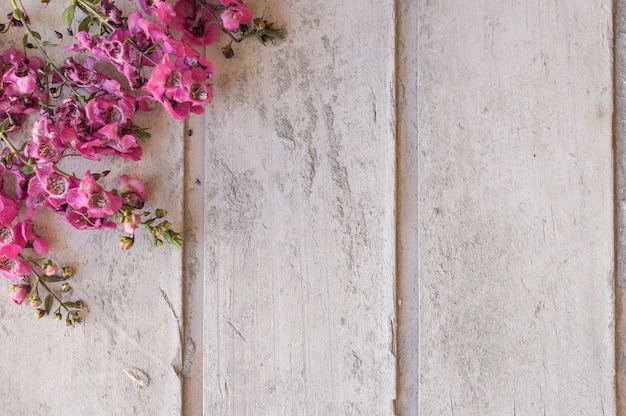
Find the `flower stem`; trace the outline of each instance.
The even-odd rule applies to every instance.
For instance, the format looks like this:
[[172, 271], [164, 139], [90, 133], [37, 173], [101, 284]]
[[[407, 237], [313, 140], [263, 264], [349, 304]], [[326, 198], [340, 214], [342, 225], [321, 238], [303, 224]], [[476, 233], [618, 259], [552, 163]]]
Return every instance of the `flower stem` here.
[[30, 164], [28, 160], [24, 158], [20, 152], [15, 146], [4, 132], [0, 132], [0, 140], [1, 140], [9, 147], [11, 151], [23, 164], [28, 165]]
[[95, 17], [102, 25], [106, 27], [108, 31], [112, 31], [115, 29], [109, 22], [106, 18], [101, 15], [98, 11], [93, 9], [90, 4], [87, 3], [82, 0], [76, 0], [77, 6], [87, 15]]
[[[49, 287], [46, 282], [41, 279], [41, 275], [33, 269], [32, 273], [35, 275], [36, 279], [35, 287], [36, 285], [37, 287], [40, 283], [48, 293], [59, 303], [60, 307], [64, 308], [68, 314], [72, 312], [66, 305], [65, 306], [61, 298]], [[26, 261], [24, 257], [20, 255], [17, 256], [21, 259], [21, 260]]]

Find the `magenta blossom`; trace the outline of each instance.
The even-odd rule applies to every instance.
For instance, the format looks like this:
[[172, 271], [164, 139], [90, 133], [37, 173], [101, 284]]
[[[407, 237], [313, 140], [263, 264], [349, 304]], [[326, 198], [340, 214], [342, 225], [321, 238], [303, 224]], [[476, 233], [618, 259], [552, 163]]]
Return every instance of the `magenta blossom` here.
[[171, 116], [177, 120], [184, 120], [190, 113], [201, 114], [203, 111], [203, 105], [209, 104], [212, 99], [212, 89], [206, 77], [206, 69], [197, 67], [192, 69], [182, 68], [175, 65], [166, 57], [155, 69], [150, 79], [144, 88], [147, 91], [152, 95], [153, 99], [161, 103]]
[[12, 199], [0, 193], [0, 225], [6, 226], [11, 224], [17, 215], [18, 211], [17, 203]]
[[178, 30], [182, 32], [183, 41], [195, 46], [209, 45], [217, 40], [219, 32], [218, 26], [210, 21], [210, 15], [199, 6], [194, 4], [191, 0], [179, 0], [174, 7], [176, 15], [172, 21], [172, 25]]
[[230, 31], [235, 32], [240, 29], [240, 25], [248, 24], [253, 17], [253, 14], [244, 1], [240, 0], [221, 0], [223, 6], [228, 7], [221, 15], [221, 17], [224, 28]]
[[128, 205], [134, 208], [141, 209], [144, 205], [148, 198], [148, 192], [142, 183], [136, 179], [130, 178], [126, 175], [122, 175], [118, 177], [117, 183], [119, 192], [124, 204]]
[[128, 123], [135, 113], [135, 105], [131, 100], [123, 98], [111, 97], [104, 98], [102, 97], [95, 97], [88, 102], [85, 109], [90, 126], [97, 128], [113, 123], [122, 125]]
[[11, 300], [17, 305], [21, 305], [28, 296], [30, 292], [30, 286], [22, 284], [16, 285], [11, 285]]
[[86, 214], [90, 217], [95, 218], [102, 218], [112, 215], [120, 209], [122, 202], [120, 197], [109, 192], [99, 185], [89, 170], [88, 170], [77, 188], [69, 189], [67, 197], [67, 202], [75, 210], [79, 211], [84, 209]]
[[150, 16], [154, 13], [156, 16], [159, 22], [167, 26], [176, 15], [176, 13], [172, 10], [171, 5], [164, 0], [138, 0], [143, 11], [145, 13]]
[[79, 230], [95, 230], [105, 228], [117, 228], [116, 222], [107, 221], [102, 218], [94, 218], [89, 216], [85, 208], [78, 210], [68, 206], [64, 216], [59, 218], [60, 220]]
[[29, 94], [33, 93], [36, 87], [38, 79], [40, 78], [39, 71], [43, 66], [43, 61], [37, 57], [30, 57], [26, 60], [24, 54], [13, 49], [7, 49], [2, 56], [2, 61], [10, 65], [6, 71], [2, 75], [2, 79], [4, 86], [5, 93], [14, 96]]
[[24, 276], [32, 273], [32, 268], [27, 263], [20, 259], [17, 258], [22, 249], [19, 245], [11, 244], [0, 247], [0, 272], [7, 278], [11, 280], [19, 280]]
[[34, 159], [36, 163], [56, 162], [60, 159], [63, 150], [59, 135], [53, 120], [48, 113], [42, 113], [39, 119], [36, 120], [31, 130], [31, 140], [27, 142], [24, 151], [26, 157]]

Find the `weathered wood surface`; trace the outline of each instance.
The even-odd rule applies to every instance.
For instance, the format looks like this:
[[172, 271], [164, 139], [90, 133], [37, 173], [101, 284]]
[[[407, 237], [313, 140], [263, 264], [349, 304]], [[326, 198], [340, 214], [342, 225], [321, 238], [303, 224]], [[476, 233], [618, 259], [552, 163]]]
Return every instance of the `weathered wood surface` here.
[[612, 110], [612, 1], [522, 2], [454, 1], [424, 1], [419, 4], [419, 176], [420, 344], [419, 415], [615, 415], [614, 304]]
[[[118, 247], [119, 231], [76, 231], [56, 221], [55, 217], [44, 212], [36, 215], [44, 220], [43, 234], [49, 236], [53, 255], [75, 267], [77, 272], [71, 283], [75, 291], [75, 297], [83, 299], [89, 310], [85, 324], [72, 329], [51, 319], [35, 320], [30, 307], [13, 305], [9, 299], [9, 281], [2, 281], [2, 292], [6, 294], [0, 301], [0, 375], [3, 381], [0, 386], [0, 414], [10, 416], [23, 415], [44, 416], [68, 414], [97, 415], [157, 415], [170, 416], [180, 414], [182, 400], [180, 379], [177, 373], [181, 369], [182, 293], [182, 251], [175, 248], [154, 248], [150, 239], [140, 232], [132, 251], [122, 252]], [[68, 162], [64, 168], [81, 176], [88, 167], [95, 171], [111, 168], [111, 180], [124, 173], [141, 178], [150, 190], [151, 198], [167, 211], [176, 229], [182, 228], [183, 134], [182, 124], [170, 120], [160, 111], [145, 117], [144, 124], [150, 126], [155, 139], [144, 143], [144, 159], [139, 164], [104, 156], [101, 164]], [[36, 0], [22, 1], [31, 14], [31, 20], [36, 29], [54, 38], [53, 29], [64, 32], [60, 18], [63, 2], [53, 1], [45, 8]], [[130, 366], [143, 370], [151, 381], [147, 387], [141, 387], [124, 373], [124, 369]], [[14, 30], [0, 36], [1, 46], [21, 47], [21, 33]], [[8, 2], [3, 2], [3, 14], [11, 8]], [[62, 58], [63, 52], [57, 48], [52, 53]]]
[[239, 415], [393, 415], [395, 392], [394, 290], [395, 272], [395, 220], [394, 9], [392, 3], [320, 1], [269, 1], [261, 4], [264, 16], [286, 25], [288, 39], [273, 47], [241, 46], [239, 55], [227, 62], [214, 55], [220, 69], [214, 80], [220, 87], [206, 119], [205, 139], [205, 173], [200, 180], [205, 191], [204, 386], [204, 414]]
[[[223, 60], [216, 45], [206, 51], [218, 68], [214, 104], [206, 114], [184, 124], [169, 122], [162, 112], [146, 118], [159, 137], [145, 146], [147, 164], [114, 164], [120, 172], [131, 166], [186, 234], [184, 251], [152, 249], [145, 238], [129, 253], [118, 253], [115, 233], [81, 233], [58, 228], [50, 217], [46, 228], [60, 257], [80, 265], [75, 287], [91, 308], [87, 324], [71, 331], [38, 322], [8, 302], [0, 302], [1, 395], [0, 414], [178, 415], [392, 415], [402, 415], [617, 414], [615, 397], [612, 115], [612, 5], [608, 0], [506, 4], [496, 0], [398, 2], [269, 0], [250, 4], [269, 19], [287, 26], [288, 39], [273, 47], [238, 45], [236, 58]], [[149, 374], [150, 386], [137, 387], [122, 370], [131, 365]], [[41, 15], [57, 23], [62, 4], [54, 1]]]

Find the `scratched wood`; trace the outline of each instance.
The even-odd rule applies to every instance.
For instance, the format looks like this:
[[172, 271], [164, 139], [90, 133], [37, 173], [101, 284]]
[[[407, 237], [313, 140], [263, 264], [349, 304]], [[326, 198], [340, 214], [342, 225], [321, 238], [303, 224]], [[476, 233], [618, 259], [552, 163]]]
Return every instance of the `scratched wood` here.
[[419, 415], [616, 415], [615, 399], [612, 114], [613, 110], [612, 59], [612, 1], [545, 2], [541, 1], [507, 2], [490, 0], [460, 1], [419, 1], [418, 70], [419, 100], [419, 190], [420, 334]]
[[226, 62], [214, 48], [208, 52], [219, 69], [214, 104], [205, 120], [205, 173], [196, 183], [204, 189], [204, 305], [203, 406], [205, 414], [236, 415], [393, 415], [395, 392], [394, 292], [395, 268], [394, 201], [395, 197], [394, 74], [394, 10], [391, 2], [287, 1], [270, 0], [254, 4], [269, 19], [287, 27], [287, 40], [273, 47], [261, 48], [254, 44], [238, 46], [236, 57]]
[[[182, 312], [181, 302], [182, 262], [181, 250], [173, 248], [154, 248], [147, 236], [138, 237], [134, 248], [128, 252], [121, 252], [118, 247], [119, 232], [110, 231], [96, 232], [75, 231], [57, 222], [53, 216], [39, 213], [43, 233], [51, 238], [52, 254], [76, 268], [77, 273], [72, 282], [76, 298], [82, 298], [89, 309], [84, 325], [71, 329], [51, 319], [35, 320], [30, 307], [24, 305], [17, 307], [9, 301], [9, 281], [3, 281], [0, 288], [5, 295], [0, 302], [0, 374], [3, 380], [0, 390], [0, 415], [51, 415], [72, 414], [95, 415], [176, 415], [181, 413], [181, 348]], [[111, 167], [111, 178], [123, 173], [141, 178], [149, 189], [152, 201], [169, 212], [168, 216], [177, 229], [182, 229], [183, 125], [172, 121], [159, 110], [142, 118], [139, 124], [151, 127], [154, 138], [144, 144], [144, 157], [140, 163], [126, 162], [105, 157], [103, 164], [69, 163], [63, 165], [64, 169], [82, 175], [87, 167], [97, 172]], [[63, 32], [60, 15], [64, 2], [53, 1], [45, 9], [39, 0], [21, 0], [31, 14], [31, 22], [41, 33], [54, 38], [53, 29]], [[21, 34], [13, 30], [0, 36], [1, 47], [20, 46]], [[64, 54], [59, 48], [51, 52], [62, 60]], [[129, 367], [139, 369], [128, 376], [123, 370]], [[140, 386], [144, 382], [142, 372], [149, 378], [148, 386]], [[3, 2], [3, 13], [8, 12], [7, 2]], [[157, 205], [151, 204], [146, 208], [154, 209]]]

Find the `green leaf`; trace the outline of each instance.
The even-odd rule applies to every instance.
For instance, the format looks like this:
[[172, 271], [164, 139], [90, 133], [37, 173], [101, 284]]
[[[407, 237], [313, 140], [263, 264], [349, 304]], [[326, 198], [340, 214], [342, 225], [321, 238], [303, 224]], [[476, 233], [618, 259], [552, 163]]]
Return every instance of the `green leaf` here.
[[28, 33], [25, 33], [22, 38], [22, 45], [25, 49], [27, 47], [28, 41]]
[[69, 6], [63, 11], [62, 16], [62, 21], [67, 28], [70, 28], [74, 19], [74, 17], [76, 6], [72, 4]]
[[13, 18], [17, 20], [21, 20], [23, 16], [21, 11], [18, 9], [14, 9], [13, 12]]
[[49, 294], [45, 297], [44, 302], [44, 309], [46, 312], [47, 315], [50, 311], [52, 306], [53, 301], [53, 297]]
[[10, 123], [10, 120], [11, 119], [7, 118], [6, 119], [1, 122], [3, 123], [0, 123], [0, 133], [2, 133], [6, 131], [7, 127], [9, 127]]
[[42, 39], [40, 34], [38, 32], [32, 31], [31, 34], [35, 39], [40, 40]]
[[92, 22], [90, 18], [84, 18], [79, 24], [78, 28], [78, 32], [85, 31], [85, 32], [89, 32], [89, 30], [92, 24]]
[[34, 173], [34, 169], [32, 166], [28, 165], [24, 165], [18, 170], [22, 173], [26, 175], [28, 175]]

